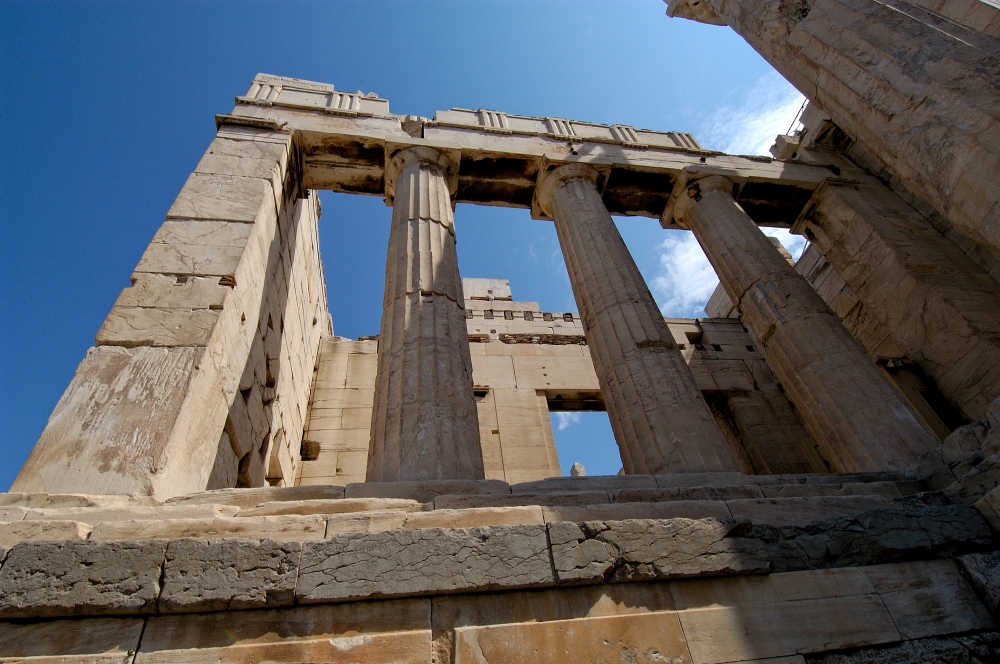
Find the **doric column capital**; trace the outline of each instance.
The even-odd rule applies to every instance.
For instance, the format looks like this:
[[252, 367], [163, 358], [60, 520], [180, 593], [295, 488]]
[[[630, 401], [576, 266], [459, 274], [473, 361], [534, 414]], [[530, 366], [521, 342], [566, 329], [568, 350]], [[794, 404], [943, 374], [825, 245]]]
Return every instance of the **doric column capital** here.
[[727, 195], [732, 196], [737, 183], [729, 177], [715, 173], [707, 173], [689, 172], [676, 186], [675, 192], [672, 196], [672, 211], [673, 219], [681, 228], [690, 228], [687, 219], [687, 215], [693, 203], [699, 201], [703, 195], [711, 191], [721, 191]]
[[391, 206], [393, 204], [397, 181], [400, 174], [408, 167], [416, 163], [423, 163], [439, 168], [446, 180], [453, 207], [458, 185], [458, 176], [461, 153], [459, 149], [443, 146], [394, 144], [386, 143], [385, 190], [386, 204]]
[[569, 181], [579, 179], [586, 180], [592, 183], [596, 188], [602, 177], [600, 171], [593, 166], [585, 163], [565, 163], [548, 171], [544, 170], [540, 172], [535, 191], [535, 201], [543, 213], [552, 219], [551, 203], [553, 194], [560, 186]]

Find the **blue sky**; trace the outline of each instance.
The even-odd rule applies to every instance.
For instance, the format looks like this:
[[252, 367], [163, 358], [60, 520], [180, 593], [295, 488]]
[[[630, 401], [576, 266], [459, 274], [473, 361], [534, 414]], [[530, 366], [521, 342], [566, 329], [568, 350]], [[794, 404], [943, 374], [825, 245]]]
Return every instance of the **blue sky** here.
[[[5, 2], [0, 5], [0, 175], [0, 299], [4, 410], [0, 414], [0, 487], [9, 486], [105, 317], [181, 186], [214, 135], [213, 114], [228, 112], [258, 71], [331, 83], [338, 89], [372, 91], [389, 100], [392, 112], [432, 116], [437, 109], [472, 107], [690, 132], [707, 147], [738, 153], [762, 153], [790, 123], [802, 98], [730, 29], [667, 18], [660, 0], [516, 2], [125, 2]], [[576, 310], [552, 225], [530, 219], [527, 211], [459, 205], [456, 215], [462, 276], [510, 278], [516, 299], [539, 301], [545, 310]], [[352, 337], [377, 333], [389, 212], [380, 199], [331, 194], [322, 193], [321, 243], [336, 334]], [[618, 226], [666, 315], [699, 316], [716, 279], [689, 233], [661, 230], [654, 219], [619, 219]], [[579, 421], [554, 419], [563, 468], [579, 460], [591, 474], [616, 472], [620, 465], [605, 414], [584, 414]]]

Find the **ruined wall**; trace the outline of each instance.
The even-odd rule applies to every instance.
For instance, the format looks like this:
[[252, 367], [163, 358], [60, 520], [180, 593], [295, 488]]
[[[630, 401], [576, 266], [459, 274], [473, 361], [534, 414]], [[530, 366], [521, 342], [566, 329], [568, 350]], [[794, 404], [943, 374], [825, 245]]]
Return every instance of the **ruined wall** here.
[[301, 199], [278, 218], [278, 231], [268, 267], [268, 285], [248, 357], [221, 436], [215, 467], [208, 488], [271, 486], [292, 486], [301, 469], [300, 452], [307, 408], [322, 334], [331, 334], [318, 238], [319, 198], [314, 192], [309, 198]]

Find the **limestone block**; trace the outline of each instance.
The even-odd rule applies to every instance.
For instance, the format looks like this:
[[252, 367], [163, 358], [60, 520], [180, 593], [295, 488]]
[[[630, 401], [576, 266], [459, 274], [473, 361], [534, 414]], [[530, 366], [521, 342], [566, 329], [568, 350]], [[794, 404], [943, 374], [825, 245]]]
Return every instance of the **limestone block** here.
[[122, 307], [116, 306], [108, 314], [97, 333], [95, 343], [99, 346], [122, 346], [129, 349], [138, 346], [204, 346], [208, 344], [220, 315], [220, 310], [204, 309], [169, 309], [146, 307]]
[[527, 505], [568, 506], [580, 506], [606, 504], [610, 503], [609, 493], [602, 491], [583, 491], [585, 492], [520, 494], [472, 495], [440, 495], [434, 498], [434, 509], [465, 509], [483, 507], [497, 507]]
[[14, 547], [0, 570], [0, 616], [7, 618], [46, 617], [51, 616], [152, 613], [160, 590], [159, 580], [166, 544], [162, 541], [130, 542], [89, 542], [24, 542]]
[[292, 542], [323, 538], [326, 528], [325, 518], [320, 515], [307, 516], [293, 515], [276, 516], [159, 520], [142, 520], [100, 523], [91, 534], [90, 540], [117, 540], [195, 537], [199, 538], [238, 537], [250, 538], [259, 537], [284, 542]]
[[846, 482], [840, 485], [813, 485], [793, 484], [765, 486], [761, 487], [764, 497], [771, 498], [830, 496], [879, 496], [889, 499], [903, 498], [903, 495], [895, 482]]
[[708, 473], [686, 473], [655, 475], [656, 486], [660, 488], [718, 486], [733, 486], [754, 484], [754, 479], [742, 473], [736, 472], [712, 472]]
[[161, 225], [152, 239], [153, 243], [191, 247], [201, 246], [210, 247], [244, 248], [254, 228], [251, 224], [223, 221], [185, 221], [167, 220]]
[[212, 143], [197, 166], [195, 172], [267, 179], [283, 171], [288, 159], [288, 151], [285, 145], [255, 141], [244, 141], [217, 137]]
[[173, 539], [167, 546], [163, 574], [163, 587], [158, 604], [159, 612], [225, 611], [230, 610], [292, 605], [301, 544], [294, 542], [275, 542], [270, 540], [233, 538], [208, 540], [196, 539]]
[[351, 498], [396, 498], [416, 500], [420, 502], [429, 502], [439, 495], [479, 495], [508, 494], [512, 491], [507, 483], [499, 480], [432, 480], [426, 481], [372, 482], [348, 484], [344, 497]]
[[765, 494], [760, 487], [753, 485], [737, 485], [735, 486], [702, 486], [678, 487], [658, 489], [623, 489], [617, 493], [616, 498], [617, 503], [634, 502], [702, 501], [709, 501], [764, 498]]
[[407, 514], [401, 510], [373, 510], [368, 512], [346, 513], [334, 515], [327, 519], [325, 535], [328, 538], [347, 533], [376, 533], [404, 528]]
[[173, 275], [141, 273], [133, 273], [131, 287], [123, 289], [115, 303], [115, 307], [159, 307], [169, 309], [223, 309], [226, 301], [233, 289], [219, 283], [219, 277], [188, 276], [180, 279]]
[[657, 484], [653, 476], [643, 475], [624, 475], [620, 476], [558, 477], [549, 478], [539, 481], [522, 483], [511, 486], [511, 492], [515, 494], [555, 492], [615, 491], [625, 489], [656, 488]]
[[970, 554], [958, 557], [957, 561], [969, 579], [981, 600], [990, 612], [995, 616], [1000, 608], [1000, 552], [993, 552], [988, 553]]
[[542, 509], [538, 506], [503, 506], [457, 509], [436, 509], [432, 511], [408, 513], [402, 527], [410, 529], [421, 528], [463, 528], [544, 523]]
[[28, 508], [51, 508], [137, 505], [158, 505], [159, 503], [151, 498], [143, 496], [114, 495], [59, 494], [39, 492], [8, 492], [0, 494], [0, 505], [8, 506], [20, 506]]
[[763, 545], [760, 541], [744, 537], [745, 524], [737, 524], [731, 520], [709, 519], [675, 519], [666, 521], [638, 520], [586, 522], [581, 525], [565, 522], [548, 524], [556, 575], [560, 581], [579, 582], [617, 582], [767, 572], [768, 566]]
[[455, 630], [455, 664], [522, 662], [628, 662], [638, 664], [692, 661], [676, 612], [659, 612], [641, 615], [586, 618], [545, 622], [517, 623], [503, 625], [462, 627]]
[[884, 603], [901, 635], [907, 639], [996, 628], [996, 624], [969, 584], [961, 574], [954, 560], [932, 560], [915, 562], [871, 566], [863, 568]]
[[[194, 366], [203, 358], [203, 348], [141, 348], [99, 347], [89, 350], [49, 419], [47, 425], [13, 487], [20, 491], [40, 491], [57, 486], [95, 494], [136, 492], [149, 484], [149, 463], [156, 463], [171, 434], [170, 428], [181, 409]], [[164, 426], [150, 426], [148, 403], [157, 403], [157, 420]], [[110, 399], [115, 399], [114, 418], [108, 418], [104, 409]], [[62, 474], [61, 468], [69, 464], [70, 457], [76, 459], [68, 476]]]
[[694, 661], [707, 664], [720, 664], [724, 662], [769, 661], [773, 658], [892, 642], [901, 639], [889, 615], [876, 594], [869, 594], [765, 604], [748, 607], [722, 607], [683, 611], [678, 614]]
[[754, 526], [753, 534], [767, 545], [773, 572], [778, 572], [826, 567], [883, 563], [911, 559], [951, 556], [966, 552], [983, 550], [992, 544], [992, 532], [984, 518], [974, 509], [959, 505], [937, 506], [908, 506], [888, 505], [886, 509], [877, 510], [858, 515], [830, 519], [804, 527], [796, 526]]
[[984, 664], [995, 661], [1000, 651], [1000, 633], [988, 632], [974, 635], [950, 637], [933, 637], [874, 647], [810, 656], [809, 664], [915, 664], [934, 663], [951, 664], [955, 663]]
[[286, 501], [333, 500], [344, 497], [344, 488], [336, 486], [317, 486], [313, 487], [287, 487], [281, 488], [271, 487], [228, 489], [200, 492], [171, 498], [166, 501], [165, 505], [190, 504], [210, 504], [233, 505], [242, 509], [251, 508], [266, 503]]
[[145, 620], [141, 618], [88, 618], [75, 620], [58, 620], [0, 623], [0, 662], [25, 661], [21, 658], [35, 657], [62, 658], [41, 660], [48, 662], [95, 662], [99, 664], [131, 662], [132, 657], [129, 653], [138, 649], [139, 642]]
[[571, 357], [519, 356], [513, 358], [514, 372], [518, 389], [545, 389], [599, 390], [600, 388], [592, 359], [585, 357]]
[[6, 523], [0, 523], [0, 545], [12, 546], [20, 542], [37, 541], [85, 540], [92, 531], [92, 525], [76, 521], [17, 521]]
[[[245, 250], [243, 246], [233, 247], [221, 246], [159, 244], [154, 242], [148, 246], [135, 269], [136, 273], [148, 273], [203, 276], [229, 276], [234, 275]], [[240, 224], [248, 227], [248, 224]]]
[[837, 516], [855, 515], [872, 510], [883, 509], [890, 506], [890, 501], [880, 496], [820, 496], [803, 498], [777, 498], [758, 500], [731, 500], [726, 503], [732, 514], [733, 518], [749, 520], [756, 524], [765, 524], [777, 526], [792, 525], [803, 525]]
[[944, 490], [945, 495], [953, 501], [968, 504], [972, 504], [1000, 485], [1000, 451], [985, 459], [956, 482]]
[[546, 506], [542, 508], [546, 522], [563, 521], [575, 521], [641, 519], [671, 519], [676, 518], [699, 519], [711, 518], [730, 519], [732, 515], [726, 504], [721, 501], [677, 501], [657, 503], [643, 502], [618, 503], [607, 505], [591, 505], [579, 507], [571, 506]]
[[0, 507], [0, 522], [14, 522], [21, 521], [28, 512], [27, 508], [19, 506], [8, 506], [4, 507]]
[[269, 204], [273, 206], [273, 194], [270, 182], [266, 179], [212, 174], [192, 173], [167, 213], [168, 219], [217, 220], [253, 223], [257, 218], [262, 204]]
[[451, 530], [440, 529], [400, 530], [364, 535], [342, 535], [320, 542], [310, 542], [303, 545], [296, 597], [301, 604], [365, 597], [383, 597], [479, 590], [494, 590], [550, 584], [554, 582], [544, 525], [521, 525]]
[[256, 507], [239, 510], [238, 516], [242, 517], [257, 516], [267, 516], [291, 514], [305, 515], [314, 514], [332, 514], [349, 513], [376, 510], [390, 510], [412, 511], [421, 509], [421, 503], [413, 500], [376, 498], [350, 499], [320, 499], [265, 502]]
[[27, 513], [24, 520], [62, 520], [77, 521], [93, 525], [104, 522], [158, 519], [162, 520], [188, 518], [206, 518], [233, 517], [240, 509], [234, 506], [212, 504], [190, 505], [136, 506], [115, 508], [103, 507], [84, 507], [33, 509]]
[[667, 583], [626, 583], [577, 586], [565, 586], [555, 589], [504, 592], [501, 602], [495, 593], [464, 595], [438, 596], [433, 599], [433, 627], [436, 637], [435, 649], [436, 661], [451, 661], [454, 629], [469, 626], [504, 625], [512, 623], [541, 622], [589, 617], [618, 616], [630, 616], [674, 609]]
[[145, 664], [202, 664], [224, 662], [272, 661], [277, 662], [330, 662], [338, 664], [393, 661], [411, 664], [426, 664], [430, 659], [430, 600], [399, 600], [390, 601], [186, 615], [157, 616], [149, 620], [136, 661]]

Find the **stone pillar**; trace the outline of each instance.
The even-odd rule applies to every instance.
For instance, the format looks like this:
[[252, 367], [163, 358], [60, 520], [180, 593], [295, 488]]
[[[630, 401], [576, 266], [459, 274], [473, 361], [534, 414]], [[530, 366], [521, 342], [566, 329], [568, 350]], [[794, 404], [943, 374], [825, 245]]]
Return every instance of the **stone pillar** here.
[[386, 167], [386, 198], [393, 206], [392, 225], [387, 255], [385, 287], [367, 473], [367, 482], [388, 481], [485, 478], [476, 405], [474, 401], [470, 354], [461, 280], [458, 270], [452, 200], [457, 184], [457, 163], [450, 155], [433, 148], [423, 146], [406, 148], [391, 158]]
[[[292, 321], [287, 284], [299, 284], [308, 259], [301, 244], [314, 228], [318, 208], [298, 203], [306, 194], [301, 181], [301, 156], [291, 132], [224, 123], [202, 160], [186, 182], [131, 276], [132, 285], [123, 290], [73, 377], [11, 489], [27, 492], [148, 495], [158, 499], [236, 484], [243, 455], [255, 456], [262, 484], [271, 451], [284, 450], [283, 465], [291, 480], [294, 468], [287, 441], [275, 446], [260, 396], [268, 389], [271, 402], [279, 395], [287, 407], [304, 406], [319, 336], [318, 321], [328, 315], [317, 294], [301, 314], [308, 322]], [[289, 361], [279, 379], [281, 320], [285, 320], [285, 356], [291, 355], [290, 337], [297, 334], [296, 351], [303, 361], [297, 389], [290, 382], [294, 370]], [[230, 436], [233, 427], [249, 430], [249, 422], [233, 414], [247, 401], [263, 421], [253, 435]], [[282, 424], [282, 440], [298, 442], [302, 423], [289, 417]], [[259, 329], [276, 328], [265, 351]], [[311, 259], [318, 266], [318, 246]]]
[[[667, 0], [669, 15], [732, 28], [788, 80], [902, 181], [906, 188], [921, 195], [963, 233], [1000, 255], [1000, 192], [996, 175], [1000, 170], [1000, 152], [996, 147], [1000, 129], [1000, 116], [996, 103], [997, 75], [1000, 59], [996, 39], [976, 29], [1000, 21], [1000, 11], [984, 2], [977, 3], [967, 26], [919, 6], [918, 0]], [[932, 3], [935, 8], [961, 3]]]
[[670, 333], [662, 315], [622, 239], [596, 188], [599, 172], [584, 164], [566, 164], [545, 175], [539, 184], [537, 197], [541, 207], [554, 221], [610, 419], [627, 474], [733, 471], [739, 470], [728, 445]]
[[791, 267], [732, 197], [734, 182], [720, 175], [693, 176], [679, 195], [673, 212], [676, 220], [693, 231], [744, 321], [757, 339], [768, 362], [826, 456], [840, 472], [913, 470], [937, 445], [936, 439], [920, 423], [897, 390], [892, 386], [810, 284]]

